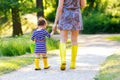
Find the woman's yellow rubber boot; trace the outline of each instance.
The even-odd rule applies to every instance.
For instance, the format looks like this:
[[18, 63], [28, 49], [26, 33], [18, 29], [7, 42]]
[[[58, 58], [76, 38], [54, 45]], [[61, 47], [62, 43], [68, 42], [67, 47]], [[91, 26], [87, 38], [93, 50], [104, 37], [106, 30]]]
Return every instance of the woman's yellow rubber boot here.
[[39, 65], [39, 58], [36, 58], [34, 62], [35, 64], [35, 70], [41, 70], [40, 66]]
[[47, 69], [51, 67], [49, 66], [47, 57], [43, 57], [44, 69]]
[[71, 69], [75, 69], [76, 67], [76, 59], [78, 48], [78, 46], [77, 45], [73, 45], [72, 48], [71, 60], [70, 67]]
[[61, 58], [60, 68], [61, 70], [65, 70], [66, 68], [66, 44], [64, 43], [60, 43], [60, 47], [59, 45], [60, 51], [60, 60]]

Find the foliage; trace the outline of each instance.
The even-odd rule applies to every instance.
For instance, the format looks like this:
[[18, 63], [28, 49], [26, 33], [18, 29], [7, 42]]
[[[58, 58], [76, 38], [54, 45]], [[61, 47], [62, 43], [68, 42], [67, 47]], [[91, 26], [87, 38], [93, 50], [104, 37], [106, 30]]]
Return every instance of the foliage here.
[[[84, 26], [84, 30], [81, 32], [86, 33], [90, 33], [92, 34], [97, 33], [95, 34], [100, 33], [120, 33], [119, 28], [120, 28], [119, 24], [120, 26], [120, 0], [87, 0], [87, 5], [86, 7], [82, 9], [83, 18]], [[16, 7], [16, 5], [20, 7], [20, 13], [23, 14], [29, 13], [32, 12], [36, 12], [40, 10], [38, 9], [36, 9], [35, 0], [18, 0], [18, 3], [14, 1], [17, 1], [15, 0], [0, 0], [0, 16], [1, 16], [0, 18], [6, 16], [4, 17], [9, 16], [10, 16], [10, 8], [15, 7]], [[57, 6], [58, 4], [58, 0], [43, 0], [45, 17], [46, 19], [53, 22], [55, 18]], [[5, 21], [0, 21], [0, 27], [1, 29], [1, 24], [4, 24]], [[51, 28], [49, 28], [49, 31], [51, 31]], [[4, 20], [3, 18], [2, 20]], [[12, 1], [14, 2], [11, 2]]]
[[47, 19], [52, 22], [54, 21], [56, 13], [57, 6], [58, 4], [58, 0], [43, 0], [44, 2], [44, 10], [46, 19]]
[[3, 56], [13, 56], [22, 55], [26, 53], [26, 52], [30, 52], [29, 46], [30, 42], [28, 39], [29, 38], [21, 37], [17, 37], [13, 38], [5, 38], [0, 40], [0, 44], [1, 42], [0, 47], [1, 47], [0, 50], [0, 55]]
[[[12, 38], [1, 38], [0, 41], [1, 45], [0, 43], [0, 56], [16, 56], [26, 54], [27, 52], [30, 53], [30, 43], [31, 45], [30, 35], [23, 35], [25, 36], [21, 36]], [[49, 50], [58, 49], [58, 45], [59, 41], [55, 40], [51, 38], [52, 39], [47, 38], [47, 49]]]
[[99, 14], [101, 13], [97, 13], [93, 15], [91, 13], [91, 16], [87, 16], [87, 18], [85, 15], [84, 20], [84, 30], [81, 32], [89, 34], [104, 33], [120, 33], [119, 28], [120, 30], [120, 20], [116, 18], [112, 17], [114, 18], [110, 18], [109, 15], [101, 14], [103, 13]]
[[21, 14], [27, 13], [30, 12], [34, 12], [36, 10], [35, 7], [35, 2], [32, 0], [0, 0], [0, 15], [4, 15], [6, 17], [11, 16], [9, 15], [10, 13], [10, 9], [12, 8], [19, 7]]
[[[119, 28], [120, 30], [120, 8], [119, 4], [120, 6], [120, 0], [118, 3], [118, 0], [110, 1], [112, 0], [94, 0], [94, 3], [90, 2], [92, 1], [88, 2], [89, 5], [84, 9], [83, 14], [84, 28], [85, 29], [81, 32], [89, 34], [104, 33], [120, 33]], [[94, 5], [91, 7], [90, 4]], [[99, 6], [99, 7], [97, 6], [98, 4]]]
[[[33, 8], [35, 7], [31, 5], [30, 4], [34, 3], [33, 2], [33, 0], [26, 0], [28, 1], [24, 0], [2, 0], [1, 2], [0, 0], [1, 9], [0, 13], [4, 12], [3, 13], [3, 18], [4, 16], [7, 20], [8, 18], [7, 14], [10, 14], [11, 12], [12, 17], [13, 27], [13, 31], [12, 36], [14, 36], [18, 35], [16, 36], [23, 35], [22, 28], [21, 27], [22, 25], [21, 24], [20, 13], [23, 13], [24, 9], [29, 9], [28, 10], [26, 10], [26, 12], [30, 9], [28, 8]], [[31, 6], [28, 6], [29, 3], [29, 5]]]
[[47, 46], [48, 51], [49, 50], [58, 49], [59, 47], [59, 41], [57, 40], [55, 40], [51, 38], [47, 38], [47, 44], [46, 42]]
[[114, 54], [108, 57], [105, 61], [101, 66], [99, 74], [96, 76], [95, 80], [119, 80], [120, 78], [119, 74], [120, 76], [120, 61], [119, 63], [120, 57], [120, 53], [115, 53], [117, 54]]

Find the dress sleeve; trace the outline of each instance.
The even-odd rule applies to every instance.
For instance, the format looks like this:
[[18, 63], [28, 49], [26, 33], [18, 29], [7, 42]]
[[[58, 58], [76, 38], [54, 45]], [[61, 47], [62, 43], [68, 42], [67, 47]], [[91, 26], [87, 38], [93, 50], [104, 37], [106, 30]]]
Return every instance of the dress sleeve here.
[[48, 33], [45, 29], [44, 32], [45, 30], [45, 35], [50, 38], [50, 33]]
[[33, 40], [34, 42], [35, 38], [35, 30], [32, 35], [31, 40]]

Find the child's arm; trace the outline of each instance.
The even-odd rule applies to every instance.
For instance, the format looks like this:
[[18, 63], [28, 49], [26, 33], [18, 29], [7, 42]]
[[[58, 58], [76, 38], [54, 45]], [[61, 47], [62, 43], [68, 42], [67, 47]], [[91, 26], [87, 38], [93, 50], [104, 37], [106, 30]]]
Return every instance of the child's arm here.
[[34, 31], [31, 37], [31, 40], [34, 41], [35, 39], [35, 33]]

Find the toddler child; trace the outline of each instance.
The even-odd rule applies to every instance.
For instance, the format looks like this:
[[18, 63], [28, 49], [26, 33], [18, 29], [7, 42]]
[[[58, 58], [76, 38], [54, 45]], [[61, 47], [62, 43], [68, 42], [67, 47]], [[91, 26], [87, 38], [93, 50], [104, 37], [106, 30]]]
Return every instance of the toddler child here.
[[51, 68], [50, 67], [48, 63], [47, 58], [46, 52], [47, 54], [46, 45], [46, 36], [50, 38], [54, 33], [54, 31], [50, 32], [52, 33], [50, 34], [45, 30], [47, 23], [45, 19], [43, 18], [39, 18], [37, 23], [38, 27], [36, 30], [35, 29], [32, 35], [31, 40], [35, 42], [35, 49], [34, 54], [35, 52], [35, 57], [36, 57], [34, 61], [35, 65], [35, 70], [41, 70], [39, 63], [40, 56], [41, 54], [43, 58], [44, 68], [45, 69]]

